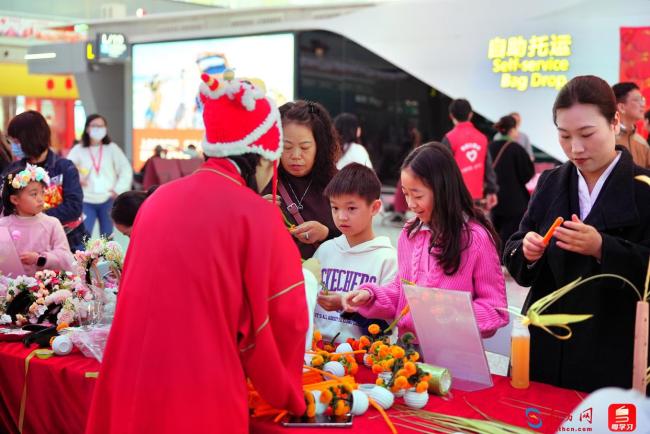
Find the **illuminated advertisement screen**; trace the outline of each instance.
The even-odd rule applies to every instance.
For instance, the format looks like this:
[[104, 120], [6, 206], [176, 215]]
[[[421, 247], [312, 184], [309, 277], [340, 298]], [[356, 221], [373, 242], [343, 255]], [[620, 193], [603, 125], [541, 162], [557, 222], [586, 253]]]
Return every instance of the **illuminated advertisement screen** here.
[[200, 149], [203, 133], [203, 121], [197, 97], [201, 74], [205, 72], [220, 79], [226, 69], [234, 69], [235, 76], [263, 80], [268, 94], [275, 99], [278, 106], [294, 98], [294, 34], [278, 34], [136, 44], [132, 47], [133, 137], [133, 165], [138, 170], [153, 153], [156, 146], [161, 145], [167, 152], [167, 158], [188, 158], [183, 151], [192, 143]]

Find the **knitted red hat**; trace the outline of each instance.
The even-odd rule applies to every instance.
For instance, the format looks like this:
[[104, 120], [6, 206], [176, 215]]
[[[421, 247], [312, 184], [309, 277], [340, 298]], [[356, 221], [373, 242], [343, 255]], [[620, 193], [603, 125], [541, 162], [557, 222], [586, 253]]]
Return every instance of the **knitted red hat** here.
[[202, 81], [199, 95], [203, 105], [203, 117], [205, 128], [205, 135], [202, 146], [205, 155], [213, 157], [224, 157], [249, 153], [256, 153], [269, 160], [274, 161], [278, 160], [282, 152], [282, 132], [280, 114], [273, 100], [266, 96], [264, 90], [247, 81], [234, 79], [232, 72], [227, 72], [221, 82], [206, 74], [201, 74]]

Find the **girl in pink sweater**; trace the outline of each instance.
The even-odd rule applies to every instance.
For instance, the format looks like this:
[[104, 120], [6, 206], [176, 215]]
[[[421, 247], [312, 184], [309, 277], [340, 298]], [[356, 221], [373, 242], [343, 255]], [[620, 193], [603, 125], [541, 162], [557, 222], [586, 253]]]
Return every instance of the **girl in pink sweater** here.
[[43, 168], [28, 164], [25, 169], [19, 169], [10, 174], [3, 180], [2, 191], [2, 197], [4, 217], [0, 218], [0, 230], [8, 230], [12, 237], [26, 275], [34, 275], [37, 270], [44, 269], [71, 270], [73, 259], [66, 236], [59, 220], [42, 213], [44, 202], [44, 188], [49, 184], [49, 176]]
[[[460, 171], [448, 147], [434, 142], [415, 149], [407, 157], [402, 165], [401, 178], [402, 188], [410, 210], [418, 217], [407, 223], [398, 240], [398, 273], [394, 281], [386, 286], [381, 287], [375, 284], [365, 284], [343, 296], [343, 306], [346, 311], [357, 311], [365, 317], [391, 320], [397, 316], [408, 303], [402, 288], [402, 281], [408, 281], [420, 286], [471, 292], [475, 317], [482, 336], [489, 337], [499, 328], [508, 323], [508, 313], [497, 308], [507, 308], [505, 285], [495, 240], [496, 236], [492, 226], [483, 213], [475, 208], [472, 198], [464, 182]], [[398, 322], [400, 336], [406, 332], [416, 332], [410, 312]]]

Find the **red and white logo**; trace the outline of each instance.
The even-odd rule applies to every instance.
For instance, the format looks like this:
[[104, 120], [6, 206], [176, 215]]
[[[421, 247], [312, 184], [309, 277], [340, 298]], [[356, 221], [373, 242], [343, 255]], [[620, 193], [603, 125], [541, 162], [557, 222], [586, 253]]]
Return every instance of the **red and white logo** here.
[[636, 408], [634, 404], [611, 404], [608, 409], [608, 426], [610, 431], [617, 432], [632, 432], [636, 430]]

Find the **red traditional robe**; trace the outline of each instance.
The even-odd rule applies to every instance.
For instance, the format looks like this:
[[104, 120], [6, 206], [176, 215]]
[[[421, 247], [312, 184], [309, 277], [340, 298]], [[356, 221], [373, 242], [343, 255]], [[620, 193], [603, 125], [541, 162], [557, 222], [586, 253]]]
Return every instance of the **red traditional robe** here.
[[305, 411], [301, 382], [305, 338], [308, 322], [304, 287], [299, 253], [284, 225], [279, 211], [245, 185], [235, 166], [228, 160], [211, 158], [195, 174], [162, 186], [144, 203], [137, 216], [126, 260], [116, 313], [91, 407], [86, 433], [142, 434], [147, 433], [248, 433], [247, 376], [269, 405], [299, 414]]

